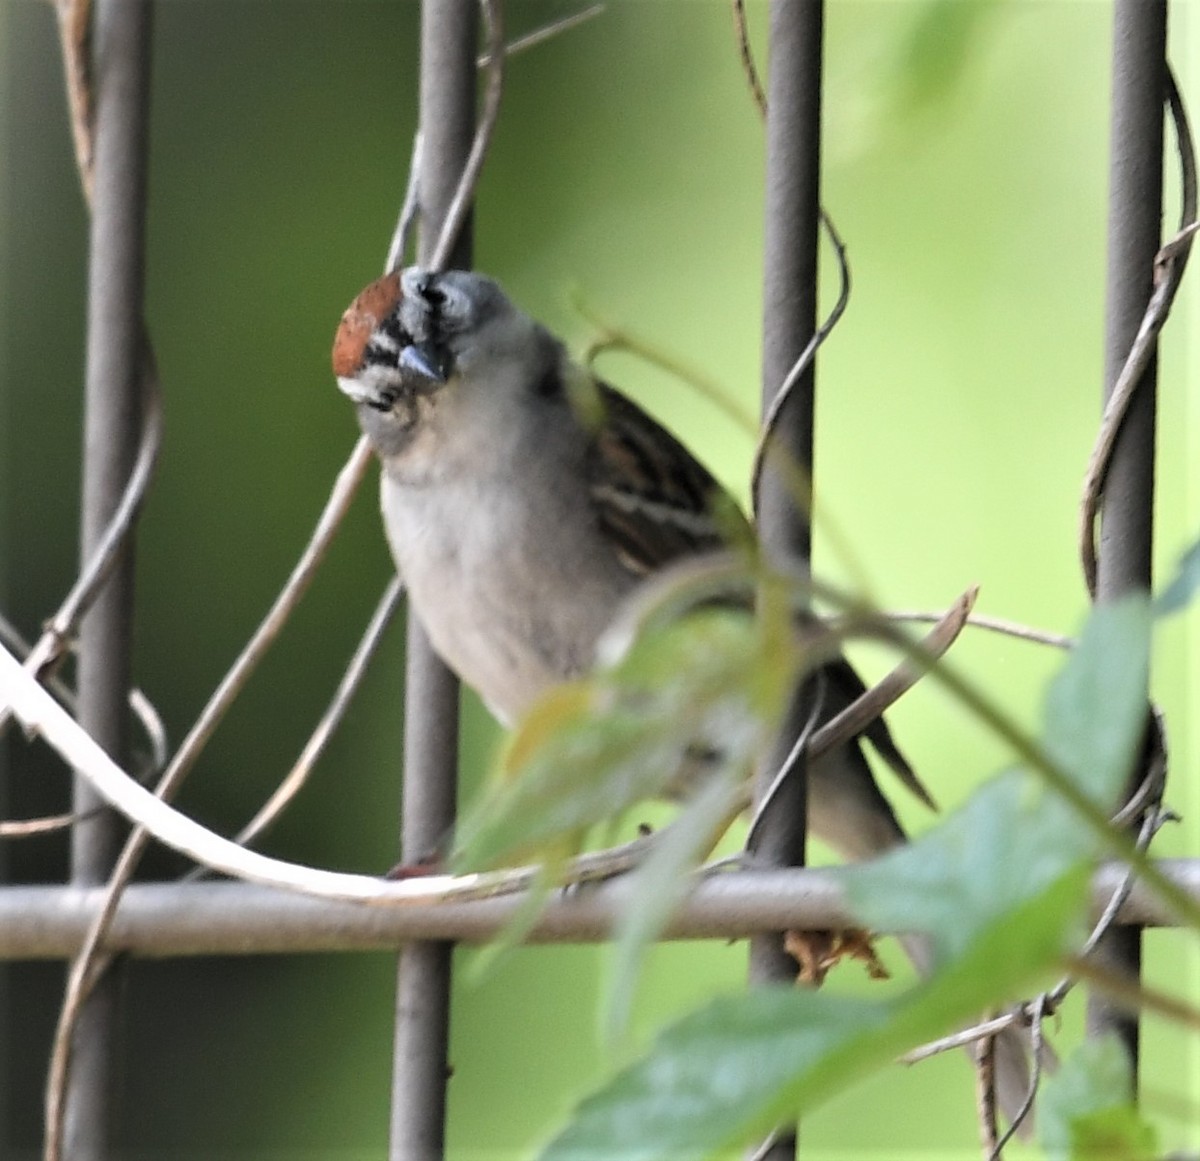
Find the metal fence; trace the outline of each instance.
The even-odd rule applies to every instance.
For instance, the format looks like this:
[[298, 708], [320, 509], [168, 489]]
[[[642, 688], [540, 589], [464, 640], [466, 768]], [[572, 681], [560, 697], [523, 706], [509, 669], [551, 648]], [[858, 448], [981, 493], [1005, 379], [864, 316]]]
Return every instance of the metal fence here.
[[[249, 882], [126, 883], [147, 839], [126, 829], [88, 780], [77, 779], [68, 885], [9, 885], [0, 890], [0, 956], [10, 959], [62, 958], [73, 965], [48, 1082], [46, 1158], [112, 1156], [123, 953], [162, 957], [254, 952], [268, 954], [398, 948], [391, 1137], [394, 1159], [444, 1155], [452, 941], [487, 939], [521, 906], [513, 896], [390, 908], [308, 896]], [[57, 0], [80, 163], [91, 205], [79, 581], [25, 665], [47, 676], [77, 634], [76, 720], [121, 766], [130, 765], [134, 558], [132, 533], [162, 437], [158, 379], [144, 300], [151, 4], [144, 0]], [[1101, 602], [1150, 583], [1155, 445], [1154, 348], [1132, 381], [1126, 366], [1154, 296], [1177, 275], [1160, 259], [1167, 8], [1166, 0], [1116, 0], [1114, 29], [1105, 398], [1134, 386], [1105, 471], [1094, 590]], [[775, 0], [770, 4], [763, 384], [767, 410], [816, 330], [823, 6], [818, 0]], [[504, 26], [501, 0], [423, 0], [420, 47], [420, 149], [413, 154], [421, 207], [419, 257], [434, 261], [446, 218], [458, 212], [461, 174], [481, 157], [499, 97]], [[668, 934], [674, 938], [751, 938], [751, 978], [758, 982], [788, 980], [796, 967], [781, 949], [779, 930], [852, 924], [854, 917], [834, 884], [798, 868], [804, 860], [804, 784], [795, 781], [790, 809], [776, 811], [758, 850], [768, 868], [705, 882], [685, 901]], [[413, 862], [435, 847], [455, 819], [457, 687], [412, 621], [407, 640], [401, 858]], [[180, 747], [162, 758], [158, 794], [169, 798], [320, 561], [320, 545], [311, 549], [249, 650]], [[552, 902], [529, 936], [534, 942], [603, 940], [611, 930], [623, 890], [619, 882]], [[788, 484], [767, 479], [759, 527], [767, 550], [807, 559], [809, 530]], [[1108, 961], [1137, 972], [1141, 925], [1170, 921], [1151, 893], [1134, 891], [1101, 949]], [[812, 464], [814, 377], [811, 362], [783, 412], [780, 434], [800, 464]], [[1089, 1029], [1115, 1027], [1137, 1056], [1138, 1021], [1096, 996], [1089, 1005]], [[318, 541], [341, 514], [368, 458], [361, 444], [334, 489]], [[1200, 865], [1183, 859], [1167, 869], [1194, 896], [1200, 896]], [[1097, 910], [1116, 890], [1121, 868], [1106, 865], [1095, 878]], [[472, 237], [469, 218], [448, 259], [453, 266], [471, 265]], [[762, 1155], [791, 1156], [796, 1141], [781, 1137]], [[134, 697], [135, 706], [154, 734], [153, 711]], [[491, 56], [482, 73], [476, 63], [481, 49]]]

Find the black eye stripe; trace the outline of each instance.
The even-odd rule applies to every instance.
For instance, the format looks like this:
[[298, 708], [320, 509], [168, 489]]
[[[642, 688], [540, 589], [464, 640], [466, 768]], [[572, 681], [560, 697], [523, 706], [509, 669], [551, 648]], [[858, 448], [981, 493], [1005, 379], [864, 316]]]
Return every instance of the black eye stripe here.
[[409, 345], [412, 341], [411, 336], [404, 330], [397, 315], [393, 313], [386, 317], [379, 328], [383, 333], [392, 339], [400, 346]]
[[364, 365], [375, 366], [385, 365], [396, 366], [399, 351], [386, 349], [372, 341], [365, 348], [363, 361]]

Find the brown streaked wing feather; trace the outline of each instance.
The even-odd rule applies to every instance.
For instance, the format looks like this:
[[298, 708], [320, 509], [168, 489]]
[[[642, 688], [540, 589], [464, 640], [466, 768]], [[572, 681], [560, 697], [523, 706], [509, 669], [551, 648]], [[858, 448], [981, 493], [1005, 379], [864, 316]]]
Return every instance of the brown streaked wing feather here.
[[722, 488], [685, 447], [630, 400], [606, 384], [598, 384], [605, 415], [594, 433], [589, 464], [590, 488], [595, 513], [624, 564], [634, 572], [646, 574], [688, 556], [725, 547], [726, 542], [712, 517], [712, 504]]
[[[598, 384], [606, 415], [594, 432], [589, 465], [590, 487], [595, 512], [621, 560], [631, 571], [646, 574], [691, 555], [728, 547], [712, 515], [713, 501], [723, 494], [720, 485], [684, 446], [626, 397], [604, 383]], [[921, 801], [936, 811], [937, 805], [897, 746], [883, 717], [875, 719], [862, 732], [900, 780]], [[863, 681], [845, 659], [838, 657], [823, 666], [829, 685], [828, 702], [823, 718], [827, 721], [865, 692]]]

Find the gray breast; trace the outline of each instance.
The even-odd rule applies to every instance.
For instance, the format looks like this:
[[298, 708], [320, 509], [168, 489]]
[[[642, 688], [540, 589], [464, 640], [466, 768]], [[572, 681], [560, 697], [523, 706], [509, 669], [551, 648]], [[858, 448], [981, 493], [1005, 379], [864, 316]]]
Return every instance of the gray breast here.
[[538, 489], [532, 498], [510, 487], [446, 484], [433, 488], [408, 488], [384, 476], [381, 490], [384, 519], [394, 559], [408, 588], [410, 601], [441, 657], [478, 693], [501, 720], [509, 723], [552, 684], [580, 675], [592, 665], [595, 642], [636, 580], [606, 548], [593, 525], [580, 525], [575, 517], [589, 510], [558, 489]]

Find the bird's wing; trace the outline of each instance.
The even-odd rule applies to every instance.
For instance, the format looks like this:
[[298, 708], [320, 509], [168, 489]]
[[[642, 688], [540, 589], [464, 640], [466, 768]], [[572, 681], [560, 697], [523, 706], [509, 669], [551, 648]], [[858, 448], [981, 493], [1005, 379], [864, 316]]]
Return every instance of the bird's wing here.
[[598, 521], [624, 564], [634, 573], [647, 574], [686, 557], [728, 547], [745, 525], [744, 518], [722, 487], [688, 450], [631, 400], [605, 384], [598, 384], [602, 411], [592, 434], [588, 466], [590, 495]]

